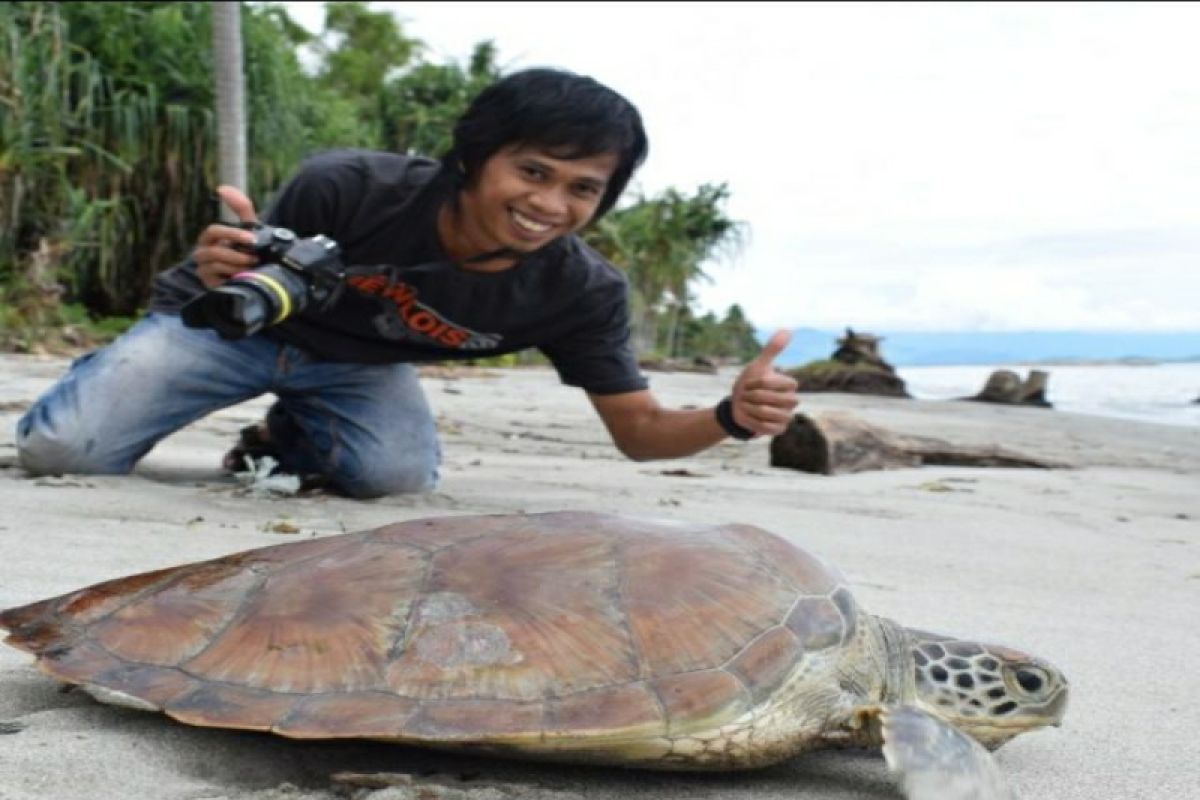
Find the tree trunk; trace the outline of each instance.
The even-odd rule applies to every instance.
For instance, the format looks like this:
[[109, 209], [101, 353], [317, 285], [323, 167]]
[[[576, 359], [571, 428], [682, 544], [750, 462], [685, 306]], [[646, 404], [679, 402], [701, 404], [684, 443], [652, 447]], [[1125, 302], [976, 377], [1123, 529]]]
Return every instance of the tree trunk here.
[[[234, 186], [247, 193], [250, 189], [247, 184], [247, 161], [243, 53], [241, 31], [240, 2], [227, 2], [218, 0], [212, 3], [212, 37], [216, 108], [218, 131], [218, 177], [220, 183]], [[221, 207], [222, 220], [237, 223], [237, 218], [229, 209]]]
[[1032, 457], [996, 446], [957, 445], [937, 438], [901, 435], [873, 426], [840, 411], [810, 416], [796, 414], [784, 433], [773, 438], [770, 444], [770, 465], [778, 467], [786, 467], [817, 474], [832, 475], [884, 469], [908, 468], [926, 465], [1044, 468], [1066, 468], [1068, 464]]
[[668, 358], [674, 358], [678, 356], [678, 349], [677, 345], [678, 333], [678, 324], [681, 313], [681, 306], [674, 304], [668, 307], [668, 328], [666, 354]]

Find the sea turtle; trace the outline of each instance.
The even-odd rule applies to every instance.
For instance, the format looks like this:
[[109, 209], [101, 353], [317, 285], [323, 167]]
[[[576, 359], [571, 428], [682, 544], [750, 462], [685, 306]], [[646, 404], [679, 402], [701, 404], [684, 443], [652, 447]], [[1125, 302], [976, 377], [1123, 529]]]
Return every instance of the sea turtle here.
[[841, 575], [825, 562], [758, 526], [683, 523], [595, 513], [561, 512], [525, 515], [454, 516], [413, 520], [371, 530], [273, 546], [101, 583], [69, 594], [0, 612], [8, 643], [35, 654], [41, 670], [109, 702], [159, 711], [187, 724], [266, 731], [301, 739], [364, 738], [514, 756], [668, 769], [717, 770], [763, 766], [821, 746], [880, 746], [912, 798], [1007, 798], [991, 754], [961, 731], [991, 749], [1022, 732], [1062, 720], [1068, 683], [1055, 667], [1017, 650], [918, 631], [861, 611]]

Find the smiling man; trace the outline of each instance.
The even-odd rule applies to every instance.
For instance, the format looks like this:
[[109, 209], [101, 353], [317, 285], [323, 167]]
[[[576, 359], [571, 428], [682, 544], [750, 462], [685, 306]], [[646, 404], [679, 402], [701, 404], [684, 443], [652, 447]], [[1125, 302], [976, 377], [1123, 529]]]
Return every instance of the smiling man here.
[[[452, 149], [440, 160], [355, 149], [322, 153], [308, 160], [277, 196], [264, 221], [307, 237], [322, 234], [338, 242], [351, 274], [334, 304], [309, 307], [251, 336], [232, 340], [181, 323], [179, 311], [188, 301], [258, 263], [239, 246], [253, 243], [253, 233], [220, 223], [204, 229], [190, 258], [159, 276], [149, 314], [114, 343], [80, 359], [18, 422], [19, 461], [29, 473], [127, 473], [162, 437], [217, 409], [270, 392], [277, 398], [263, 423], [246, 429], [224, 466], [240, 469], [246, 457], [273, 456], [285, 472], [311, 477], [346, 495], [364, 498], [434, 487], [440, 455], [435, 425], [413, 367], [416, 363], [483, 357], [535, 348], [546, 354], [564, 383], [584, 389], [621, 452], [636, 460], [691, 455], [731, 435], [743, 438], [783, 431], [796, 404], [795, 381], [773, 370], [770, 363], [788, 342], [779, 332], [737, 379], [728, 397], [712, 409], [664, 409], [650, 392], [629, 344], [627, 284], [622, 274], [574, 235], [612, 208], [648, 149], [639, 113], [626, 99], [588, 77], [541, 68], [512, 74], [481, 92], [455, 126]], [[224, 185], [218, 194], [244, 223], [258, 221], [252, 202], [239, 190]]]

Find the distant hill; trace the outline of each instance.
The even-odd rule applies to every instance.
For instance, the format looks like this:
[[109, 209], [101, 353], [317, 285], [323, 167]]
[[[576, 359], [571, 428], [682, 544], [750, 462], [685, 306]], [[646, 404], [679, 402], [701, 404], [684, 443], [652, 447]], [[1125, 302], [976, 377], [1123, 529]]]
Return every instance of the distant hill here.
[[[882, 337], [880, 352], [887, 361], [895, 366], [967, 365], [1015, 363], [1140, 360], [1161, 361], [1200, 361], [1200, 331], [1169, 333], [1042, 331], [996, 332], [911, 332], [856, 329]], [[796, 366], [831, 355], [844, 331], [826, 331], [809, 328], [793, 329], [792, 341], [776, 362], [783, 367]], [[764, 340], [771, 331], [760, 331], [760, 340]]]

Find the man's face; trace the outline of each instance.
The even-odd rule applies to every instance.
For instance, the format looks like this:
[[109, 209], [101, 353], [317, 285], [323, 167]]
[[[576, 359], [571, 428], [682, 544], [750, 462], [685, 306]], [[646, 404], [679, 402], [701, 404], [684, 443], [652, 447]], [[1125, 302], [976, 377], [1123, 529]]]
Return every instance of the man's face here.
[[521, 252], [534, 251], [554, 239], [578, 231], [593, 217], [618, 162], [617, 153], [604, 153], [577, 159], [560, 159], [534, 147], [510, 146], [499, 151], [485, 162], [474, 185], [462, 192], [460, 199], [461, 221], [473, 244], [486, 250], [507, 248]]

